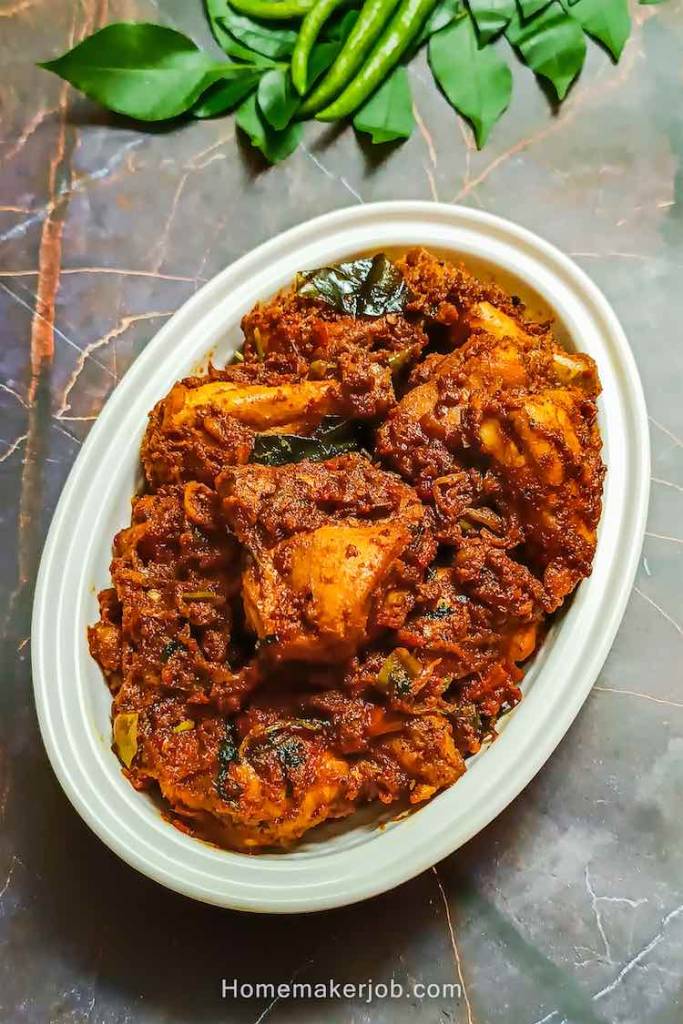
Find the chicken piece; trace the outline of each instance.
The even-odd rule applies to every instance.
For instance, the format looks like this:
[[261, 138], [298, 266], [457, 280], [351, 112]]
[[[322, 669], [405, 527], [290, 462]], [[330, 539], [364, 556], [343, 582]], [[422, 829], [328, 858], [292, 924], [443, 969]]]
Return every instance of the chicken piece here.
[[[314, 717], [298, 717], [294, 708], [251, 710], [235, 720], [200, 714], [176, 699], [139, 706], [138, 712], [123, 711], [124, 704], [117, 698], [116, 713], [135, 716], [134, 740], [130, 746], [128, 774], [138, 789], [156, 783], [173, 809], [175, 820], [205, 838], [233, 849], [252, 850], [289, 846], [315, 825], [353, 813], [361, 804], [377, 798], [387, 804], [405, 797], [413, 804], [424, 800], [458, 779], [465, 769], [463, 758], [455, 745], [448, 720], [439, 714], [397, 718], [388, 734], [367, 729], [363, 743], [351, 755], [343, 753], [336, 738], [339, 724], [331, 703]], [[372, 721], [378, 708], [358, 700], [360, 714]]]
[[189, 378], [176, 384], [152, 412], [142, 447], [142, 457], [148, 482], [154, 487], [195, 478], [211, 485], [222, 466], [244, 464], [249, 461], [256, 434], [276, 433], [310, 434], [326, 416], [335, 415], [350, 419], [371, 419], [385, 412], [395, 401], [389, 368], [372, 363], [360, 356], [350, 354], [339, 357], [334, 378], [316, 380], [300, 379], [253, 364], [212, 372], [205, 378]]
[[318, 423], [323, 416], [338, 411], [339, 399], [339, 387], [335, 381], [305, 381], [268, 386], [256, 384], [248, 386], [241, 383], [215, 381], [191, 389], [181, 384], [175, 385], [165, 402], [164, 409], [163, 428], [193, 426], [213, 414], [222, 414], [235, 417], [239, 422], [257, 431], [299, 432]]
[[377, 470], [362, 456], [350, 455], [317, 464], [307, 462], [275, 468], [257, 465], [226, 470], [217, 480], [226, 519], [250, 555], [242, 580], [244, 608], [248, 625], [277, 660], [328, 661], [347, 658], [375, 632], [383, 605], [394, 589], [401, 589], [406, 560], [426, 565], [434, 550], [424, 551], [424, 509], [411, 489], [390, 474]]
[[161, 689], [180, 692], [203, 702], [217, 686], [226, 699], [234, 694], [236, 707], [247, 688], [239, 674], [240, 661], [245, 660], [232, 641], [233, 611], [239, 588], [240, 553], [235, 539], [227, 534], [221, 520], [217, 494], [204, 485], [195, 483], [165, 488], [134, 500], [131, 525], [116, 534], [111, 572], [114, 587], [100, 593], [100, 621], [88, 630], [91, 655], [98, 661], [109, 682], [125, 702], [128, 688], [140, 686], [154, 698]]
[[524, 309], [521, 300], [508, 294], [491, 282], [485, 282], [476, 277], [463, 265], [440, 259], [425, 249], [415, 248], [407, 252], [396, 264], [407, 282], [411, 296], [407, 309], [408, 313], [419, 314], [426, 319], [428, 325], [442, 334], [450, 345], [459, 345], [466, 339], [471, 329], [464, 319], [468, 310], [476, 303], [487, 302], [512, 316], [518, 315]]
[[591, 568], [601, 504], [602, 467], [595, 400], [600, 388], [594, 362], [587, 356], [567, 353], [547, 334], [532, 334], [525, 325], [483, 301], [470, 307], [464, 317], [473, 332], [460, 348], [430, 365], [430, 378], [408, 392], [378, 431], [377, 453], [388, 459], [414, 484], [422, 498], [438, 500], [438, 480], [471, 465], [485, 468], [505, 493], [505, 514], [516, 521], [530, 561], [545, 581], [547, 610], [554, 610]]
[[329, 361], [334, 363], [341, 354], [362, 351], [381, 364], [387, 365], [397, 355], [402, 355], [406, 364], [416, 360], [428, 340], [420, 322], [393, 312], [379, 317], [355, 317], [338, 312], [324, 302], [300, 296], [292, 289], [288, 289], [267, 302], [258, 304], [242, 319], [242, 327], [245, 337], [245, 357], [249, 359], [297, 356], [307, 364]]

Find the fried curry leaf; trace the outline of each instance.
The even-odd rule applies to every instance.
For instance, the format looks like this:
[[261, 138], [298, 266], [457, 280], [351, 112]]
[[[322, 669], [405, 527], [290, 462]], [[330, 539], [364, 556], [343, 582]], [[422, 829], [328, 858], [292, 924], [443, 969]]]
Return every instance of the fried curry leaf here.
[[570, 9], [571, 14], [581, 25], [584, 31], [600, 42], [608, 49], [614, 60], [618, 61], [631, 29], [631, 21], [628, 9], [628, 0], [576, 0]]
[[381, 253], [373, 257], [366, 257], [302, 273], [297, 290], [300, 295], [321, 300], [346, 315], [377, 317], [392, 312], [402, 312], [408, 299], [408, 290], [404, 279], [398, 270], [385, 254]]
[[[217, 19], [220, 27], [230, 36], [249, 49], [257, 53], [276, 60], [290, 56], [294, 48], [297, 36], [297, 32], [293, 29], [257, 21], [246, 16], [238, 13], [226, 5], [225, 11]], [[231, 53], [229, 48], [226, 52]]]
[[281, 131], [272, 128], [264, 119], [258, 107], [256, 97], [253, 93], [239, 107], [236, 114], [236, 123], [249, 138], [253, 146], [259, 149], [267, 160], [271, 163], [276, 163], [286, 158], [297, 148], [302, 137], [303, 127], [301, 123], [291, 124]]
[[436, 80], [453, 107], [470, 120], [473, 125], [478, 148], [483, 146], [493, 125], [508, 106], [512, 89], [512, 77], [509, 67], [493, 48], [479, 48], [474, 27], [470, 18], [462, 18], [432, 37], [429, 44], [429, 63]]
[[504, 30], [515, 12], [515, 0], [468, 0], [468, 5], [475, 22], [479, 38], [483, 45]]
[[261, 434], [256, 437], [250, 461], [269, 466], [276, 466], [308, 460], [313, 461], [323, 461], [348, 452], [357, 451], [362, 447], [361, 431], [358, 424], [335, 417], [325, 417], [319, 426], [310, 436], [304, 436], [292, 434]]
[[279, 69], [273, 69], [265, 73], [260, 80], [258, 88], [257, 99], [260, 112], [271, 127], [279, 131], [287, 127], [299, 106], [301, 101], [299, 96], [293, 86], [289, 70]]
[[217, 754], [218, 764], [218, 771], [216, 777], [216, 788], [220, 799], [228, 799], [230, 795], [228, 788], [229, 778], [229, 770], [232, 763], [238, 759], [238, 742], [234, 723], [230, 720], [225, 720], [225, 736], [219, 745]]
[[139, 716], [137, 712], [124, 712], [116, 715], [113, 722], [113, 731], [114, 747], [120, 759], [126, 768], [130, 768], [138, 748], [138, 722]]
[[107, 26], [84, 40], [65, 54], [40, 66], [55, 73], [107, 108], [142, 121], [159, 121], [175, 117], [187, 111], [213, 83], [222, 79], [234, 79], [245, 74], [245, 66], [218, 62], [197, 47], [192, 40], [172, 29], [155, 24], [122, 22]]
[[559, 99], [563, 99], [571, 84], [583, 65], [586, 53], [585, 37], [579, 23], [565, 11], [557, 0], [553, 0], [542, 12], [528, 21], [524, 21], [516, 12], [506, 31], [507, 38], [519, 51], [525, 61], [535, 73], [548, 79], [553, 86]]
[[382, 143], [408, 138], [411, 134], [415, 123], [412, 108], [412, 102], [408, 75], [405, 67], [398, 65], [382, 85], [358, 111], [353, 118], [354, 129], [370, 134], [373, 144]]

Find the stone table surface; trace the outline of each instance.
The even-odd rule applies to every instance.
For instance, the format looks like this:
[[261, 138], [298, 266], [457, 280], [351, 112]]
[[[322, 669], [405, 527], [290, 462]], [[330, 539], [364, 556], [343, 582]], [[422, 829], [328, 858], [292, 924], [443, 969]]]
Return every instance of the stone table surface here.
[[[420, 58], [410, 68], [419, 128], [405, 145], [377, 152], [358, 144], [352, 132], [308, 125], [304, 146], [284, 164], [269, 169], [237, 138], [231, 118], [146, 132], [107, 114], [35, 66], [110, 19], [161, 19], [210, 44], [198, 2], [187, 0], [0, 0], [0, 256], [3, 668], [0, 698], [0, 1021], [62, 1024], [143, 1022], [449, 1022], [453, 1024], [642, 1024], [675, 1024], [683, 1019], [683, 396], [683, 78], [683, 8], [678, 0], [633, 9], [634, 32], [618, 67], [592, 45], [583, 75], [558, 113], [526, 69], [516, 66], [512, 107], [480, 154], [435, 89]], [[582, 712], [550, 761], [509, 809], [464, 848], [408, 884], [368, 903], [308, 917], [272, 918], [215, 910], [167, 892], [120, 862], [82, 823], [53, 776], [41, 743], [31, 692], [29, 611], [44, 536], [65, 478], [102, 404], [154, 332], [206, 280], [257, 243], [311, 216], [351, 204], [391, 198], [430, 198], [478, 207], [515, 219], [570, 253], [608, 295], [627, 331], [639, 365], [651, 416], [652, 492], [647, 534], [634, 592], [614, 647]], [[459, 982], [462, 997], [364, 1003], [360, 998], [318, 1003], [270, 999], [221, 1000], [220, 978], [285, 981], [298, 980]]]

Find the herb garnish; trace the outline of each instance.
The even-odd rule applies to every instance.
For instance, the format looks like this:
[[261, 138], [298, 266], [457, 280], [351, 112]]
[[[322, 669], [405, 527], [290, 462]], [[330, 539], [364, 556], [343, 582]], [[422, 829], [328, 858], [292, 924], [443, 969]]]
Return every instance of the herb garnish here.
[[320, 299], [338, 311], [353, 316], [378, 317], [388, 313], [402, 313], [408, 300], [408, 288], [401, 273], [384, 253], [372, 256], [300, 273], [297, 292], [302, 296]]
[[[429, 61], [435, 79], [451, 106], [472, 123], [478, 147], [484, 146], [491, 129], [509, 103], [513, 81], [506, 57], [488, 44], [503, 36], [530, 68], [548, 81], [561, 101], [583, 66], [586, 52], [585, 34], [600, 42], [617, 62], [632, 28], [626, 0], [387, 0], [354, 0], [353, 9], [340, 14], [334, 0], [205, 0], [206, 13], [213, 33], [227, 60], [214, 58], [181, 33], [158, 24], [123, 22], [106, 26], [63, 55], [42, 65], [109, 109], [142, 121], [164, 121], [185, 113], [201, 118], [217, 116], [237, 108], [236, 124], [272, 164], [283, 159], [299, 145], [303, 133], [302, 116], [331, 120], [351, 116], [355, 127], [378, 145], [409, 137], [414, 127], [410, 86], [405, 64], [429, 40]], [[295, 53], [295, 89], [289, 66]], [[640, 4], [655, 5], [663, 0], [639, 0]]]
[[277, 466], [289, 463], [297, 463], [307, 459], [313, 461], [324, 461], [339, 455], [358, 450], [362, 447], [361, 429], [359, 424], [334, 417], [325, 417], [313, 433], [309, 436], [290, 434], [261, 434], [256, 436], [250, 461], [269, 466]]

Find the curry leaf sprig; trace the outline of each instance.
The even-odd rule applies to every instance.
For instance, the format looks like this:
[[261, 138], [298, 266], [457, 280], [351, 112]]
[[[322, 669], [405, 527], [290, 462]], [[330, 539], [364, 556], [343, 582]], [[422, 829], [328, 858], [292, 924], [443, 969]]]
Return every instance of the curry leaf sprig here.
[[[631, 30], [628, 0], [204, 0], [208, 22], [223, 55], [218, 60], [178, 31], [157, 24], [124, 22], [106, 26], [61, 56], [39, 66], [52, 71], [107, 108], [140, 121], [164, 121], [187, 114], [200, 119], [235, 112], [238, 127], [271, 164], [284, 159], [298, 147], [303, 135], [303, 121], [312, 117], [321, 121], [349, 120], [376, 145], [409, 138], [415, 123], [407, 65], [420, 47], [427, 43], [429, 64], [440, 91], [455, 110], [471, 122], [478, 147], [484, 146], [493, 127], [510, 103], [513, 77], [503, 48], [506, 42], [533, 72], [547, 81], [561, 102], [581, 70], [586, 56], [586, 36], [592, 37], [618, 61]], [[642, 4], [658, 4], [663, 0], [638, 0]]]

